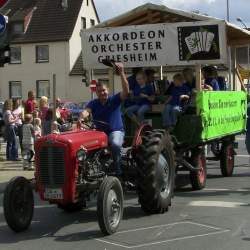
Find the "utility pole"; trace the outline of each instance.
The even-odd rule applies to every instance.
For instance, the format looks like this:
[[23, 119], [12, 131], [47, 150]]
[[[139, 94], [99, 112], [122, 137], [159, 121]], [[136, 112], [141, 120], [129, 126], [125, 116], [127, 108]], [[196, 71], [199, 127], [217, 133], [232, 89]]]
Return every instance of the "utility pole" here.
[[[228, 46], [228, 52], [229, 68], [229, 89], [231, 89], [231, 88], [232, 83], [231, 85], [232, 76], [231, 78], [232, 68], [232, 61], [231, 48], [232, 47]], [[229, 0], [226, 0], [227, 14], [227, 22], [231, 21], [230, 20], [230, 11]]]
[[229, 22], [230, 21], [230, 17], [229, 6], [229, 0], [227, 0], [227, 21]]

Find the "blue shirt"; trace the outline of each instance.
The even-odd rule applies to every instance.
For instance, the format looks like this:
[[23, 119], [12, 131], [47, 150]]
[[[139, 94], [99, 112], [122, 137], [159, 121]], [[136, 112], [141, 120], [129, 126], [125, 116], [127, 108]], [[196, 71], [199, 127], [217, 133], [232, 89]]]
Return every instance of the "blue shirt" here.
[[136, 80], [136, 75], [132, 75], [128, 77], [127, 80], [129, 85], [129, 89], [133, 91], [136, 85], [138, 85], [138, 84]]
[[[135, 87], [133, 91], [133, 93], [135, 97], [139, 97], [141, 95], [139, 94], [144, 94], [150, 96], [154, 95], [154, 89], [152, 85], [150, 84], [146, 84], [142, 87], [138, 84], [136, 85], [135, 86]], [[135, 102], [135, 104], [139, 105], [143, 105], [147, 104], [149, 105], [152, 103], [146, 98], [138, 98]]]
[[177, 87], [172, 84], [170, 87], [172, 89], [168, 90], [168, 94], [172, 97], [168, 104], [175, 106], [181, 106], [181, 102], [180, 97], [182, 95], [190, 95], [190, 90], [185, 84], [181, 86]]
[[217, 79], [220, 91], [221, 90], [222, 91], [226, 91], [227, 88], [225, 78], [221, 76], [218, 76]]
[[192, 90], [196, 88], [196, 81], [197, 80], [193, 79], [191, 84], [188, 82], [187, 81], [184, 85], [189, 89], [190, 94], [192, 94]]
[[206, 84], [212, 87], [214, 91], [219, 91], [220, 90], [218, 82], [216, 79], [217, 78], [208, 78], [206, 79], [205, 80], [205, 84]]
[[[87, 108], [91, 109], [92, 114], [94, 122], [96, 128], [109, 134], [112, 132], [117, 131], [124, 131], [124, 128], [122, 118], [121, 109], [120, 111], [121, 100], [120, 93], [117, 94], [109, 97], [108, 98], [107, 102], [103, 105], [100, 101], [99, 99], [95, 99], [89, 102], [86, 107]], [[107, 126], [100, 123], [94, 121], [99, 121], [104, 122], [108, 124]]]

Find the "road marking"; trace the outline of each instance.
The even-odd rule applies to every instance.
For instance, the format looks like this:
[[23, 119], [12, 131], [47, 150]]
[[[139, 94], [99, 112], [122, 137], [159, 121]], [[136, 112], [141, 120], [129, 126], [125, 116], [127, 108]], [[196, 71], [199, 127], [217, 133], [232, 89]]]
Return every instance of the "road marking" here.
[[149, 227], [143, 227], [135, 229], [133, 229], [122, 231], [117, 232], [116, 234], [121, 234], [133, 232], [139, 231], [143, 231], [145, 230], [158, 228], [162, 227], [166, 227], [182, 224], [189, 224], [198, 225], [196, 226], [204, 227], [217, 230], [221, 230], [223, 229], [219, 228], [203, 224], [195, 223], [197, 222], [187, 221], [179, 221], [181, 222], [177, 222], [168, 224], [157, 225]]
[[174, 223], [159, 225], [134, 229], [117, 232], [116, 235], [119, 234], [129, 233], [133, 232], [140, 231], [162, 227], [167, 227], [180, 224], [188, 224], [195, 225], [200, 227], [204, 227], [209, 229], [216, 230], [216, 232], [213, 232], [196, 235], [192, 235], [188, 236], [180, 237], [175, 238], [161, 241], [151, 242], [137, 245], [129, 246], [128, 246], [121, 244], [98, 238], [94, 239], [97, 241], [108, 244], [128, 249], [131, 249], [145, 247], [155, 245], [172, 242], [196, 238], [225, 233], [231, 231], [228, 229], [225, 230], [220, 228], [208, 225], [198, 223], [189, 221], [181, 221], [183, 222], [178, 222]]
[[218, 189], [220, 188], [216, 189], [210, 188], [206, 188], [202, 190], [205, 191], [232, 191], [229, 189], [222, 189], [224, 188]]
[[212, 191], [217, 192], [218, 190], [218, 192], [222, 191], [231, 192], [250, 192], [250, 189], [243, 189], [245, 188], [233, 190], [234, 189], [218, 189], [220, 188], [216, 189], [210, 188], [206, 188], [202, 190], [205, 191]]
[[249, 158], [250, 158], [250, 155], [243, 155], [237, 154], [236, 157]]
[[230, 208], [237, 208], [241, 206], [245, 206], [250, 204], [246, 203], [238, 202], [233, 202], [217, 201], [193, 201], [189, 203], [188, 206], [206, 207], [213, 207]]
[[176, 241], [186, 240], [191, 239], [208, 236], [220, 234], [230, 232], [230, 230], [228, 229], [226, 230], [225, 230], [214, 232], [204, 234], [196, 235], [187, 236], [183, 237], [179, 237], [167, 240], [155, 242], [148, 243], [137, 245], [130, 246], [126, 246], [121, 244], [116, 243], [107, 241], [108, 240], [96, 239], [96, 241], [97, 241], [108, 244], [117, 246], [128, 249], [132, 249], [145, 247], [162, 244], [164, 243], [168, 243]]

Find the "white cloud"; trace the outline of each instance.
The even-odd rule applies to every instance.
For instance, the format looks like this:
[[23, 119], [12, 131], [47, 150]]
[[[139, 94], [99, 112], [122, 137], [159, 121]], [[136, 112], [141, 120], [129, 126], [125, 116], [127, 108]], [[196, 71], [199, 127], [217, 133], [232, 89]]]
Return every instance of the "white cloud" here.
[[[116, 16], [132, 9], [140, 5], [150, 2], [156, 4], [163, 4], [171, 8], [175, 8], [190, 11], [198, 10], [202, 13], [205, 13], [209, 15], [224, 19], [226, 18], [226, 4], [227, 0], [150, 0], [95, 0], [99, 15], [102, 21]], [[250, 28], [250, 17], [249, 13], [250, 7], [250, 0], [229, 0], [230, 6], [230, 10], [231, 22], [236, 23], [236, 17], [240, 16]]]

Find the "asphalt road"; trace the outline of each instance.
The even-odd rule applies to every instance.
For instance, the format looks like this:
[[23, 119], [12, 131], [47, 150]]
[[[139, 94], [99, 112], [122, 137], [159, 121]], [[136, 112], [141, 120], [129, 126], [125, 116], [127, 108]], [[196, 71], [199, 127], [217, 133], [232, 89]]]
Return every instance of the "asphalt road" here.
[[240, 146], [236, 160], [235, 175], [230, 178], [222, 178], [220, 172], [218, 163], [209, 162], [207, 188], [201, 191], [191, 191], [186, 175], [180, 176], [179, 180], [183, 185], [176, 193], [169, 212], [161, 215], [145, 216], [137, 202], [137, 197], [132, 193], [126, 195], [124, 218], [117, 234], [107, 237], [103, 237], [99, 230], [95, 207], [91, 207], [85, 211], [68, 215], [55, 207], [39, 201], [36, 196], [36, 207], [33, 221], [29, 230], [20, 234], [13, 233], [7, 226], [4, 219], [2, 205], [2, 194], [0, 194], [0, 248], [5, 250], [14, 249], [34, 249], [39, 250], [45, 249], [62, 250], [66, 249], [103, 250], [129, 249], [154, 250], [173, 250], [250, 250], [250, 159], [245, 151], [243, 141], [240, 139]]

